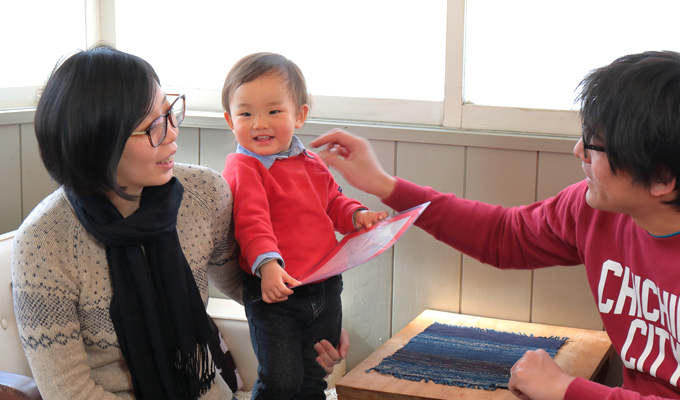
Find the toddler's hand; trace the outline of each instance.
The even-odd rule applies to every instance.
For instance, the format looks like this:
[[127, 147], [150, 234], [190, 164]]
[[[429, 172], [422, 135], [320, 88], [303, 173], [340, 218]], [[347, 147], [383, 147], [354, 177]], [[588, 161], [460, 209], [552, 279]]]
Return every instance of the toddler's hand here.
[[265, 302], [270, 303], [285, 301], [293, 292], [286, 284], [293, 285], [298, 285], [301, 283], [289, 276], [278, 263], [276, 260], [271, 260], [260, 267], [260, 274], [262, 277], [261, 288], [262, 294], [262, 298]]
[[354, 213], [354, 224], [358, 229], [367, 228], [371, 228], [373, 224], [387, 217], [388, 213], [385, 211], [376, 212], [368, 210], [361, 210]]

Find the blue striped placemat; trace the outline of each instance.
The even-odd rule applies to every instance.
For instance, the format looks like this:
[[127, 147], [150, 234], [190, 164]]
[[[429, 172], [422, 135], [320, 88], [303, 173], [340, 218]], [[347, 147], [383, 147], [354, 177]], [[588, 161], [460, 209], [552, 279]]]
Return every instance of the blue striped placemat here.
[[408, 342], [404, 347], [382, 360], [380, 364], [366, 371], [374, 370], [384, 374], [390, 374], [401, 379], [427, 382], [431, 380], [435, 383], [471, 388], [486, 389], [506, 388], [510, 377], [509, 369], [529, 350], [544, 349], [552, 358], [568, 338], [564, 337], [537, 337], [525, 334], [502, 332], [493, 330], [442, 324], [435, 322]]

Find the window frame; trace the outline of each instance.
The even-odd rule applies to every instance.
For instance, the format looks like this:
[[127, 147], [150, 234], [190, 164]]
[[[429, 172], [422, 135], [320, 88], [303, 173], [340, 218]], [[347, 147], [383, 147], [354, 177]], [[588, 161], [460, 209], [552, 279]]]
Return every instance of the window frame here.
[[[444, 102], [324, 96], [314, 96], [310, 120], [328, 120], [351, 121], [369, 124], [381, 123], [407, 125], [422, 125], [446, 128], [450, 130], [492, 131], [580, 136], [579, 111], [570, 111], [484, 106], [463, 103], [464, 93], [465, 21], [466, 0], [447, 0]], [[85, 0], [86, 42], [88, 47], [100, 41], [116, 46], [115, 0]], [[185, 93], [190, 99], [187, 112], [189, 116], [194, 112], [203, 115], [212, 115], [216, 118], [222, 118], [221, 93], [216, 90], [176, 87], [167, 87], [168, 90]], [[41, 87], [23, 87], [19, 88], [0, 88], [0, 110], [16, 109], [36, 106]]]

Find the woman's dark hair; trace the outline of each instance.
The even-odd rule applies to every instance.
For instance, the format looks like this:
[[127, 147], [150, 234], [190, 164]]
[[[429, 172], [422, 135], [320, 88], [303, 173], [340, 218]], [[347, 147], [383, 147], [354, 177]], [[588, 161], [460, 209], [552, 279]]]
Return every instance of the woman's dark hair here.
[[[594, 137], [603, 143], [613, 174], [620, 170], [630, 173], [634, 181], [649, 189], [653, 183], [667, 183], [676, 178], [676, 193], [680, 187], [680, 53], [668, 51], [651, 51], [620, 57], [610, 64], [592, 71], [579, 83], [580, 93], [576, 101], [581, 101], [581, 118], [586, 140], [591, 143]], [[680, 211], [680, 195], [668, 203]]]
[[103, 194], [113, 191], [122, 198], [132, 199], [116, 182], [116, 170], [127, 141], [132, 132], [150, 112], [154, 105], [158, 77], [151, 66], [140, 58], [103, 45], [99, 45], [88, 50], [75, 53], [60, 61], [52, 72], [37, 106], [34, 122], [41, 157], [46, 168], [53, 179], [78, 195], [89, 194]]
[[272, 73], [279, 74], [288, 84], [297, 111], [305, 104], [311, 106], [311, 97], [308, 92], [305, 79], [300, 69], [295, 63], [283, 56], [275, 53], [260, 52], [248, 55], [236, 62], [227, 75], [222, 92], [222, 104], [225, 111], [230, 114], [230, 108], [229, 103], [231, 98], [238, 87], [245, 83], [250, 82], [262, 76]]

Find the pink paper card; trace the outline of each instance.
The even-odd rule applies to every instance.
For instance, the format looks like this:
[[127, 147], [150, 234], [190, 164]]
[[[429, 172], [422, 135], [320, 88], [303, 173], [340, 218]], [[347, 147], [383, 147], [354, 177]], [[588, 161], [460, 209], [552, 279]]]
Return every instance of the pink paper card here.
[[375, 224], [369, 229], [364, 229], [347, 234], [334, 248], [331, 252], [306, 274], [298, 279], [302, 285], [319, 281], [338, 274], [355, 267], [372, 259], [391, 247], [406, 231], [415, 221], [431, 202], [427, 202], [389, 217]]

